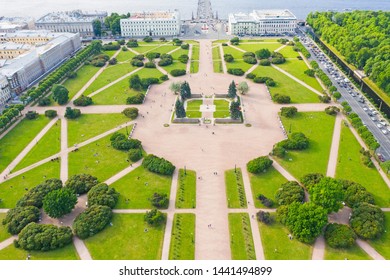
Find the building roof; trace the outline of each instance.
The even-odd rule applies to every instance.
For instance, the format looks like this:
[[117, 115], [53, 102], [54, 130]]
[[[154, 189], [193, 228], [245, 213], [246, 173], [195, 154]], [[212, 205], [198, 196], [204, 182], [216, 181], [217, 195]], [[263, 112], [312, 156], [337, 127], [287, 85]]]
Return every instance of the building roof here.
[[97, 12], [97, 11], [93, 13], [83, 12], [80, 10], [73, 10], [75, 11], [57, 12], [49, 13], [45, 15], [36, 21], [36, 23], [67, 23], [69, 22], [74, 23], [78, 22], [82, 23], [91, 22], [96, 19], [100, 17], [104, 17], [107, 16], [107, 12]]
[[130, 18], [124, 19], [125, 21], [142, 20], [146, 20], [165, 19], [179, 19], [179, 14], [178, 10], [176, 10], [172, 12], [170, 11], [154, 11], [134, 12], [129, 13], [131, 14]]
[[1, 44], [0, 45], [0, 50], [17, 50], [21, 49], [25, 50], [29, 50], [32, 46], [28, 44], [23, 44], [11, 42], [6, 42]]
[[288, 10], [287, 9], [285, 10], [253, 10], [252, 13], [247, 14], [245, 13], [241, 13], [229, 14], [229, 20], [231, 23], [244, 22], [255, 22], [259, 21], [276, 20], [276, 19], [281, 20], [285, 19], [286, 20], [296, 20], [296, 18], [294, 14]]

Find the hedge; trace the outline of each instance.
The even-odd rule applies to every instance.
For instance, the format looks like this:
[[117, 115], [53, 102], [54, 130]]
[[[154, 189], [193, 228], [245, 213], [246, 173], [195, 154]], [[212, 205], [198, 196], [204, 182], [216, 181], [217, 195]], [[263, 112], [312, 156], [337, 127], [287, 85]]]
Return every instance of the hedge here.
[[91, 188], [91, 189], [88, 193], [88, 204], [89, 206], [98, 205], [107, 206], [111, 208], [114, 208], [117, 202], [119, 197], [119, 193], [113, 188], [109, 187], [106, 183], [101, 183], [97, 185]]
[[112, 217], [112, 212], [110, 208], [106, 206], [98, 205], [93, 205], [77, 216], [73, 224], [73, 228], [75, 235], [82, 239], [85, 239], [94, 235], [103, 230], [109, 223]]
[[144, 159], [142, 163], [142, 167], [143, 166], [150, 171], [158, 174], [167, 175], [172, 175], [175, 169], [175, 167], [172, 163], [168, 161], [163, 158], [160, 158], [152, 154], [148, 154]]

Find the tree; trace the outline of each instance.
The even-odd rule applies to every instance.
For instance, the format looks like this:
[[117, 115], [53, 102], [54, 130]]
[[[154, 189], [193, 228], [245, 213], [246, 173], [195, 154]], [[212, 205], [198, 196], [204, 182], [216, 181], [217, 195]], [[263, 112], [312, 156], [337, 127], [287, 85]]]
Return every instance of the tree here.
[[389, 173], [390, 169], [390, 160], [385, 161], [383, 164], [382, 162], [382, 167], [385, 169], [387, 174]]
[[46, 106], [50, 105], [51, 101], [50, 98], [46, 97], [42, 97], [44, 98], [39, 99], [38, 104], [40, 106]]
[[335, 248], [348, 248], [352, 247], [355, 243], [356, 237], [356, 235], [352, 229], [347, 225], [338, 224], [334, 223], [329, 223], [326, 228], [324, 235], [326, 242], [330, 247]]
[[280, 94], [276, 93], [277, 94], [274, 94], [272, 99], [274, 99], [272, 100], [279, 104], [287, 104], [291, 103], [291, 99], [290, 96]]
[[137, 162], [139, 160], [143, 157], [142, 150], [138, 148], [134, 149], [129, 149], [128, 154], [128, 159], [133, 162]]
[[181, 83], [177, 82], [172, 82], [169, 87], [169, 88], [176, 96], [180, 91], [181, 87]]
[[160, 158], [152, 154], [148, 154], [144, 159], [141, 165], [151, 172], [163, 175], [172, 175], [175, 169], [175, 166], [170, 162], [169, 161], [164, 159], [165, 158]]
[[70, 189], [77, 194], [83, 194], [88, 192], [91, 188], [99, 183], [98, 179], [95, 177], [91, 175], [87, 174], [75, 174], [77, 175], [72, 175], [66, 182], [64, 187]]
[[141, 93], [137, 93], [136, 95], [128, 97], [126, 100], [126, 104], [142, 104], [145, 98], [145, 94]]
[[55, 110], [46, 110], [45, 112], [45, 116], [49, 118], [53, 118], [57, 116], [57, 111]]
[[76, 106], [83, 106], [83, 107], [91, 105], [93, 103], [92, 98], [87, 96], [81, 95], [81, 96], [74, 100], [73, 103]]
[[311, 202], [323, 207], [328, 213], [334, 212], [338, 212], [343, 206], [341, 202], [344, 200], [344, 195], [341, 183], [337, 180], [329, 177], [325, 177], [319, 182], [313, 186], [309, 190], [310, 198]]
[[232, 81], [229, 86], [228, 93], [228, 97], [233, 99], [237, 96], [237, 92], [236, 85], [234, 81]]
[[296, 107], [292, 106], [290, 107], [282, 107], [281, 110], [281, 115], [287, 118], [291, 118], [295, 116], [297, 114], [298, 110]]
[[102, 33], [101, 31], [102, 27], [101, 21], [97, 19], [95, 19], [92, 23], [94, 35], [97, 37], [100, 37]]
[[269, 212], [261, 211], [260, 211], [256, 213], [257, 220], [265, 224], [271, 224], [272, 221], [271, 216]]
[[77, 202], [77, 197], [75, 193], [71, 189], [67, 188], [63, 188], [61, 189], [55, 190], [51, 192], [46, 195], [43, 201], [43, 208], [46, 214], [53, 218], [59, 218], [71, 212], [75, 206]]
[[258, 174], [265, 171], [270, 167], [272, 166], [273, 161], [266, 156], [262, 156], [252, 160], [247, 163], [247, 169], [250, 173], [257, 174]]
[[127, 117], [133, 120], [137, 118], [138, 116], [138, 112], [139, 112], [138, 108], [132, 107], [130, 107], [125, 109], [122, 111], [122, 115], [123, 114]]
[[241, 93], [239, 94], [246, 95], [244, 94], [248, 93], [249, 89], [249, 87], [247, 83], [248, 82], [242, 81], [244, 82], [240, 82], [237, 88], [237, 90]]
[[8, 232], [13, 235], [20, 233], [21, 230], [28, 224], [32, 222], [38, 222], [40, 215], [40, 211], [37, 207], [33, 206], [27, 206], [23, 207], [17, 207], [12, 209], [7, 212], [7, 216], [6, 217], [2, 222], [2, 224], [6, 226]]
[[373, 195], [366, 190], [363, 186], [355, 182], [347, 180], [339, 180], [342, 185], [343, 190], [344, 194], [344, 200], [347, 205], [352, 208], [359, 206], [359, 204], [363, 203], [363, 202], [371, 204], [374, 204], [374, 199]]
[[156, 209], [152, 209], [151, 211], [147, 211], [144, 217], [144, 219], [148, 224], [153, 226], [157, 226], [164, 222], [165, 221], [165, 217], [163, 213]]
[[119, 197], [119, 193], [113, 188], [109, 187], [108, 185], [104, 183], [100, 183], [91, 188], [89, 192], [88, 193], [88, 204], [89, 206], [98, 205], [107, 206], [111, 208], [111, 209], [114, 208], [117, 202]]
[[25, 116], [26, 119], [31, 120], [35, 119], [37, 118], [39, 114], [35, 111], [28, 111]]
[[186, 70], [184, 69], [175, 69], [171, 70], [170, 74], [174, 77], [182, 76], [186, 74]]
[[129, 80], [129, 86], [130, 88], [138, 91], [141, 90], [142, 86], [141, 84], [141, 80], [138, 74], [134, 75], [132, 75]]
[[184, 118], [186, 117], [186, 113], [183, 102], [181, 102], [178, 98], [175, 105], [175, 113], [177, 118]]
[[60, 105], [66, 104], [68, 102], [69, 98], [68, 93], [70, 92], [64, 86], [57, 84], [55, 84], [52, 89], [53, 95], [53, 99]]
[[303, 203], [305, 198], [305, 196], [304, 189], [295, 181], [290, 181], [281, 185], [281, 188], [278, 189], [275, 196], [276, 202], [280, 205], [288, 205], [294, 202], [298, 202]]
[[191, 90], [189, 85], [186, 81], [182, 83], [180, 87], [180, 95], [183, 101], [186, 99], [191, 98]]
[[230, 54], [224, 54], [224, 59], [225, 61], [230, 63], [234, 61], [234, 57]]
[[350, 219], [350, 224], [355, 233], [361, 238], [366, 239], [372, 239], [379, 238], [383, 233], [385, 229], [384, 222], [385, 224], [385, 217], [383, 211], [377, 206], [366, 203], [360, 203], [357, 207], [353, 208], [352, 215]]
[[73, 109], [70, 107], [66, 107], [65, 116], [65, 118], [72, 119], [76, 119], [76, 118], [80, 117], [81, 113], [82, 112], [78, 109]]
[[149, 199], [152, 205], [153, 206], [157, 208], [164, 208], [164, 209], [168, 208], [169, 200], [169, 199], [166, 193], [154, 193], [152, 197]]
[[237, 101], [232, 101], [230, 104], [230, 117], [235, 120], [240, 118], [241, 116], [241, 112], [240, 103]]
[[302, 204], [298, 202], [294, 202], [287, 206], [282, 206], [278, 208], [277, 213], [277, 219], [284, 224], [297, 239], [302, 242], [309, 243], [313, 243], [316, 238], [321, 234], [323, 227], [327, 224], [328, 218], [326, 210], [319, 206], [311, 202]]
[[76, 217], [73, 224], [73, 229], [76, 235], [81, 239], [85, 239], [92, 236], [96, 234], [105, 228], [109, 223], [112, 217], [112, 211], [110, 207], [99, 205], [92, 205], [87, 209]]
[[259, 59], [269, 59], [267, 58], [271, 57], [271, 51], [270, 53], [269, 49], [261, 49], [257, 51], [256, 52], [256, 57]]
[[319, 173], [309, 173], [302, 177], [300, 181], [304, 186], [305, 188], [309, 189], [313, 186], [321, 181], [324, 176], [323, 174]]
[[62, 188], [62, 184], [61, 180], [57, 179], [48, 179], [43, 182], [35, 187], [31, 189], [18, 201], [16, 205], [17, 207], [34, 206], [38, 208], [41, 208], [43, 204], [43, 200], [47, 194], [54, 190], [57, 190]]

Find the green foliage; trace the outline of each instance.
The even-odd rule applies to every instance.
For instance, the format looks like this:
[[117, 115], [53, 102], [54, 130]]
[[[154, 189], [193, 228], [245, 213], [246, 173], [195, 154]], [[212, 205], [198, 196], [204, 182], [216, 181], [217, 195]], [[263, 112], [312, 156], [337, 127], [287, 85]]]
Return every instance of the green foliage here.
[[46, 110], [45, 112], [45, 116], [49, 118], [53, 118], [57, 116], [57, 111], [55, 110]]
[[260, 172], [265, 172], [268, 168], [272, 166], [273, 161], [266, 156], [262, 156], [252, 160], [247, 163], [247, 169], [250, 173], [257, 174], [262, 173]]
[[166, 193], [154, 193], [152, 197], [149, 199], [152, 205], [157, 208], [161, 209], [161, 208], [165, 209], [168, 208], [169, 200], [169, 199]]
[[269, 49], [261, 49], [255, 52], [256, 54], [257, 59], [263, 60], [261, 59], [267, 59], [267, 61], [270, 56], [271, 58], [271, 51], [270, 53]]
[[85, 239], [94, 235], [103, 230], [109, 223], [112, 217], [112, 212], [110, 208], [106, 206], [98, 205], [93, 205], [77, 216], [73, 224], [73, 229], [76, 235], [80, 238]]
[[143, 93], [137, 93], [136, 95], [128, 97], [126, 100], [126, 104], [142, 104], [144, 100], [145, 96]]
[[291, 118], [295, 116], [296, 115], [298, 111], [296, 107], [292, 106], [290, 107], [282, 107], [281, 110], [281, 115], [287, 118]]
[[130, 88], [138, 91], [141, 90], [142, 87], [141, 80], [138, 74], [134, 74], [136, 75], [132, 75], [129, 79], [129, 86]]
[[60, 218], [66, 214], [70, 213], [75, 206], [77, 202], [77, 197], [75, 193], [71, 189], [67, 188], [61, 188], [63, 189], [54, 190], [47, 194], [43, 200], [43, 208], [46, 214], [53, 218]]
[[241, 68], [228, 68], [227, 72], [230, 74], [237, 76], [243, 76], [245, 74], [245, 70], [244, 72]]
[[124, 15], [125, 14], [120, 15], [117, 13], [111, 13], [111, 15], [106, 17], [105, 16], [104, 22], [105, 26], [111, 31], [113, 35], [121, 34], [120, 21], [120, 19], [130, 18], [130, 14]]
[[315, 71], [312, 69], [308, 69], [304, 71], [305, 74], [311, 77], [314, 77], [315, 75]]
[[43, 204], [43, 200], [47, 194], [51, 192], [52, 191], [57, 190], [62, 188], [62, 184], [61, 180], [57, 179], [48, 179], [43, 182], [30, 190], [17, 202], [17, 207], [34, 206], [38, 208], [41, 208]]
[[154, 62], [147, 62], [144, 64], [145, 68], [156, 68], [156, 66]]
[[273, 98], [273, 101], [279, 104], [287, 104], [291, 103], [291, 99], [290, 96], [279, 94], [275, 93], [277, 94], [274, 94], [272, 100]]
[[120, 49], [120, 45], [119, 44], [110, 42], [111, 43], [105, 44], [102, 46], [102, 49], [105, 51], [115, 51]]
[[272, 78], [268, 77], [256, 77], [252, 80], [256, 83], [265, 83], [269, 80], [272, 80]]
[[133, 107], [129, 107], [125, 109], [122, 111], [122, 115], [123, 114], [127, 117], [133, 120], [137, 118], [138, 116], [138, 112], [139, 112], [138, 108]]
[[153, 38], [149, 36], [147, 36], [143, 38], [143, 41], [149, 43], [153, 41]]
[[272, 151], [272, 155], [273, 155], [280, 158], [284, 158], [286, 154], [286, 149], [284, 148], [280, 145], [276, 144], [276, 146], [275, 144]]
[[294, 202], [287, 206], [282, 206], [278, 208], [277, 212], [277, 216], [278, 220], [282, 222], [288, 228], [295, 238], [302, 242], [307, 243], [313, 243], [317, 237], [321, 234], [323, 228], [327, 223], [328, 219], [326, 210], [325, 210], [320, 206], [318, 206], [311, 202], [302, 204], [298, 202]]
[[275, 196], [276, 202], [280, 205], [288, 205], [294, 202], [298, 202], [303, 203], [305, 198], [305, 196], [304, 189], [295, 181], [290, 181], [283, 184], [282, 184], [281, 188], [278, 189]]
[[177, 118], [184, 118], [186, 117], [186, 113], [183, 102], [181, 102], [178, 98], [175, 104], [175, 113]]
[[230, 117], [235, 120], [238, 119], [240, 119], [241, 115], [241, 110], [239, 101], [232, 101], [230, 104], [230, 109], [229, 107], [230, 113]]
[[[329, 96], [325, 95], [320, 95], [322, 96], [318, 96], [320, 101], [323, 103], [328, 103], [332, 100], [331, 99]], [[333, 112], [334, 112], [334, 110], [330, 110]], [[331, 107], [333, 107], [332, 105]], [[330, 108], [329, 106], [328, 108]], [[327, 112], [326, 110], [325, 112]]]
[[338, 92], [334, 92], [333, 95], [333, 97], [337, 99], [337, 100], [341, 98], [341, 94]]
[[257, 197], [264, 206], [269, 208], [273, 207], [274, 203], [274, 201], [268, 198], [264, 195], [263, 194], [259, 194]]
[[29, 120], [32, 120], [37, 118], [39, 114], [35, 111], [29, 111], [25, 114], [25, 118]]
[[161, 58], [159, 62], [158, 63], [159, 66], [167, 66], [173, 64], [173, 57], [169, 54], [164, 54], [160, 56], [162, 57]]
[[321, 179], [318, 183], [312, 186], [309, 190], [310, 197], [310, 201], [317, 205], [321, 206], [329, 213], [333, 212], [337, 212], [343, 207], [342, 202], [344, 199], [344, 193], [342, 188], [342, 184], [337, 180], [329, 177], [326, 177]]
[[139, 46], [137, 41], [136, 40], [132, 40], [126, 43], [127, 47], [131, 48], [135, 48]]
[[277, 144], [278, 146], [282, 147], [287, 150], [304, 150], [308, 148], [309, 146], [309, 140], [303, 133], [299, 132], [296, 132], [289, 135], [289, 138], [282, 141]]
[[244, 53], [243, 57], [243, 61], [249, 64], [252, 64], [253, 65], [257, 63], [257, 59], [255, 57], [253, 53], [250, 54], [253, 54], [253, 56], [249, 55], [245, 55], [247, 56], [244, 55], [248, 53]]
[[[370, 149], [370, 150], [374, 151], [380, 147], [380, 146], [376, 139], [371, 132], [367, 129], [365, 129], [361, 130], [360, 128], [364, 127], [362, 122], [358, 115], [353, 113], [352, 113], [348, 115], [348, 117], [352, 123], [353, 126], [358, 130], [359, 134]], [[347, 104], [343, 103], [344, 111], [346, 107], [350, 107]]]
[[281, 64], [285, 63], [286, 60], [282, 54], [278, 52], [273, 52], [271, 56], [272, 56], [272, 58], [271, 62], [274, 64]]
[[347, 225], [338, 224], [334, 223], [329, 223], [326, 228], [324, 235], [326, 242], [330, 247], [335, 248], [348, 248], [352, 247], [355, 243], [356, 237], [356, 235], [352, 229]]
[[189, 56], [186, 54], [182, 54], [184, 55], [179, 56], [178, 60], [182, 63], [184, 64], [188, 64], [187, 63], [189, 59]]
[[143, 157], [142, 150], [138, 148], [134, 149], [129, 149], [128, 154], [128, 159], [133, 162], [137, 162], [139, 160]]
[[190, 98], [191, 98], [191, 90], [188, 82], [184, 81], [180, 86], [180, 95], [183, 101], [184, 100]]
[[65, 118], [71, 119], [75, 119], [81, 116], [81, 111], [78, 109], [73, 109], [70, 107], [66, 107], [65, 116]]
[[244, 81], [243, 81], [239, 83], [237, 87], [237, 91], [238, 90], [240, 94], [244, 95], [249, 91], [249, 87], [247, 83]]
[[181, 48], [186, 50], [189, 49], [189, 44], [183, 44], [182, 43]]
[[116, 65], [118, 61], [117, 60], [116, 58], [113, 58], [108, 61], [110, 65]]
[[20, 233], [21, 230], [28, 224], [32, 222], [37, 222], [39, 219], [40, 215], [40, 211], [37, 207], [33, 206], [27, 206], [23, 207], [17, 207], [9, 210], [6, 217], [2, 222], [3, 225], [6, 225], [7, 229], [8, 232], [13, 235]]
[[181, 83], [179, 82], [172, 82], [169, 87], [169, 88], [176, 96], [180, 91], [181, 87]]
[[268, 59], [261, 59], [259, 62], [260, 65], [263, 66], [270, 66], [271, 64], [270, 60]]
[[248, 73], [246, 76], [247, 79], [253, 79], [257, 76], [256, 75], [252, 73]]
[[101, 31], [102, 27], [101, 21], [97, 19], [93, 20], [92, 24], [93, 28], [93, 32], [95, 36], [100, 37], [102, 33]]
[[229, 84], [228, 93], [228, 97], [234, 99], [237, 95], [237, 90], [236, 85], [234, 81], [233, 81]]
[[17, 248], [21, 248], [27, 251], [46, 251], [53, 250], [64, 247], [69, 244], [72, 243], [73, 235], [72, 231], [70, 227], [57, 227], [53, 225], [47, 224], [42, 224], [30, 223], [21, 231], [18, 237], [18, 240], [15, 240], [14, 243]]
[[168, 75], [162, 75], [160, 78], [161, 81], [165, 81], [169, 80], [169, 79]]
[[133, 58], [130, 63], [132, 66], [137, 67], [142, 67], [144, 66], [144, 62], [142, 60], [136, 59]]
[[307, 58], [310, 58], [311, 55], [309, 51], [304, 47], [302, 43], [298, 41], [299, 42], [295, 42], [296, 47], [297, 47], [302, 54]]
[[42, 97], [44, 98], [40, 98], [38, 102], [38, 105], [41, 106], [47, 106], [51, 104], [51, 102], [50, 98], [46, 97]]
[[88, 192], [91, 188], [99, 183], [98, 179], [95, 177], [91, 175], [87, 174], [78, 174], [71, 176], [66, 182], [64, 187], [67, 188], [71, 189], [74, 193], [79, 194], [83, 194]]
[[323, 174], [317, 173], [309, 173], [311, 174], [307, 174], [301, 178], [301, 182], [306, 189], [310, 189], [313, 186], [321, 181], [324, 176]]
[[182, 76], [186, 74], [186, 70], [182, 69], [175, 69], [171, 70], [170, 74], [174, 77]]
[[271, 216], [269, 212], [261, 211], [260, 209], [260, 211], [256, 213], [256, 216], [258, 221], [263, 223], [266, 224], [271, 224], [272, 222]]
[[385, 224], [385, 218], [384, 214], [381, 209], [377, 206], [366, 203], [362, 203], [353, 209], [352, 215], [350, 220], [350, 224], [352, 228], [359, 237], [365, 239], [372, 239], [379, 238], [383, 234], [385, 227], [384, 222]]
[[66, 104], [68, 102], [69, 98], [68, 94], [69, 92], [64, 86], [57, 84], [55, 84], [52, 89], [53, 95], [53, 99], [60, 105]]
[[148, 170], [155, 173], [165, 175], [172, 175], [175, 169], [175, 167], [172, 163], [168, 161], [163, 158], [160, 158], [152, 154], [148, 154], [144, 159], [142, 163], [142, 167], [143, 166]]
[[237, 37], [233, 37], [230, 41], [232, 44], [235, 43], [239, 43], [240, 39]]
[[128, 137], [124, 134], [119, 132], [115, 132], [110, 138], [111, 144], [112, 147], [118, 150], [123, 150], [127, 151], [131, 149], [138, 149], [142, 148], [142, 142], [136, 139], [128, 139]]
[[145, 222], [146, 222], [150, 225], [154, 226], [158, 226], [164, 222], [165, 221], [165, 217], [163, 214], [163, 213], [156, 209], [152, 209], [151, 211], [146, 212], [146, 213], [144, 217]]
[[83, 106], [83, 107], [91, 105], [93, 103], [92, 98], [87, 96], [81, 95], [81, 96], [73, 101], [73, 104], [76, 106]]
[[119, 193], [113, 188], [109, 187], [108, 185], [104, 183], [100, 183], [91, 188], [89, 192], [88, 193], [88, 205], [91, 206], [96, 205], [107, 206], [111, 208], [111, 209], [114, 208], [117, 202], [119, 197]]
[[[147, 57], [149, 61], [152, 61], [157, 58], [160, 58], [161, 54], [156, 52], [149, 52], [146, 54], [146, 58]], [[161, 59], [164, 59], [164, 57], [161, 57]]]
[[230, 54], [224, 54], [224, 59], [225, 61], [230, 63], [234, 61], [234, 57]]

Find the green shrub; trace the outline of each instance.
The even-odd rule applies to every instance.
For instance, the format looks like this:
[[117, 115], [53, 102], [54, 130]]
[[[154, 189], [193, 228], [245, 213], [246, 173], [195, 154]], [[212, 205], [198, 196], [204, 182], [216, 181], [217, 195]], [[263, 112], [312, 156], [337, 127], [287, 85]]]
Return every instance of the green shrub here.
[[142, 104], [145, 97], [146, 96], [142, 93], [137, 93], [136, 95], [128, 97], [126, 100], [126, 104]]
[[35, 111], [29, 111], [25, 114], [25, 118], [29, 120], [31, 120], [35, 119], [40, 115]]
[[87, 96], [81, 95], [81, 96], [73, 101], [73, 104], [76, 106], [83, 106], [83, 107], [91, 105], [93, 103], [92, 98]]
[[133, 120], [137, 118], [138, 116], [138, 112], [139, 112], [138, 108], [132, 107], [130, 107], [125, 109], [122, 111], [122, 115], [123, 114], [127, 117]]
[[150, 225], [154, 226], [158, 226], [159, 225], [165, 221], [165, 217], [163, 213], [156, 209], [152, 209], [151, 211], [146, 212], [145, 216], [144, 217], [145, 222], [146, 222]]
[[78, 109], [73, 109], [70, 107], [66, 107], [65, 118], [71, 119], [75, 119], [81, 116], [81, 111]]
[[312, 69], [308, 69], [304, 71], [305, 74], [311, 77], [314, 77], [315, 75], [315, 71]]
[[272, 165], [273, 161], [267, 157], [266, 156], [262, 156], [252, 160], [247, 163], [247, 170], [252, 173], [254, 174], [258, 174], [267, 170]]
[[341, 111], [340, 110], [338, 107], [334, 106], [330, 106], [326, 108], [325, 109], [325, 113], [329, 115], [338, 115], [336, 114]]
[[143, 157], [142, 150], [138, 148], [139, 149], [129, 149], [128, 154], [128, 159], [133, 162], [137, 162], [139, 160]]
[[170, 74], [174, 77], [182, 76], [186, 74], [186, 70], [182, 69], [175, 69], [171, 70]]
[[71, 189], [67, 188], [60, 188], [62, 189], [54, 190], [47, 194], [43, 200], [43, 208], [45, 212], [49, 216], [53, 218], [58, 218], [62, 217], [67, 214], [70, 213], [75, 206], [77, 202], [77, 197], [75, 193]]
[[46, 110], [45, 112], [45, 116], [49, 118], [55, 118], [57, 115], [57, 111], [55, 110]]
[[34, 206], [38, 208], [41, 208], [43, 204], [43, 200], [47, 194], [54, 190], [57, 190], [62, 188], [62, 184], [61, 180], [57, 179], [48, 179], [43, 182], [30, 190], [17, 202], [16, 206], [19, 207], [30, 206]]
[[172, 175], [175, 169], [175, 167], [172, 163], [168, 161], [163, 158], [160, 158], [152, 154], [148, 154], [144, 159], [142, 163], [142, 167], [143, 166], [150, 171], [158, 174], [167, 175]]
[[257, 197], [263, 205], [269, 208], [273, 207], [274, 203], [273, 201], [262, 194], [259, 194]]
[[134, 59], [143, 61], [145, 57], [143, 54], [139, 54], [135, 56], [131, 59]]
[[290, 181], [281, 185], [281, 188], [278, 189], [275, 196], [276, 202], [280, 205], [288, 205], [294, 202], [298, 202], [303, 203], [305, 198], [305, 193], [303, 188], [295, 181]]
[[160, 78], [161, 81], [165, 81], [169, 80], [169, 79], [168, 75], [162, 75]]
[[132, 66], [137, 67], [142, 67], [144, 66], [144, 62], [140, 60], [136, 59], [132, 59], [130, 63]]
[[265, 59], [269, 59], [267, 58], [271, 57], [271, 52], [267, 49], [261, 49], [255, 52], [256, 54], [257, 59], [261, 59], [259, 60]]
[[290, 107], [282, 107], [281, 110], [281, 115], [285, 117], [290, 118], [294, 117], [297, 113], [298, 111], [296, 107], [292, 106]]
[[320, 173], [309, 173], [302, 177], [300, 181], [304, 186], [307, 189], [309, 189], [314, 185], [320, 182], [323, 177], [324, 179], [324, 175]]
[[155, 63], [151, 62], [147, 62], [144, 64], [145, 68], [156, 68], [156, 67]]
[[98, 205], [93, 205], [88, 208], [83, 212], [78, 215], [74, 221], [73, 225], [73, 229], [76, 235], [81, 239], [85, 239], [94, 235], [101, 231], [109, 224], [112, 217], [112, 212], [110, 208], [106, 206]]
[[244, 62], [248, 63], [249, 64], [253, 64], [253, 65], [257, 63], [257, 61], [255, 57], [249, 56], [244, 56], [243, 58]]
[[335, 248], [348, 248], [352, 247], [355, 243], [356, 238], [356, 234], [354, 232], [349, 226], [340, 224], [333, 223], [329, 223], [326, 227], [324, 235], [326, 242], [330, 247]]
[[266, 224], [271, 224], [272, 222], [272, 220], [269, 212], [261, 211], [260, 211], [256, 213], [256, 216], [258, 221], [263, 223]]
[[270, 66], [271, 64], [272, 63], [268, 60], [270, 59], [261, 59], [259, 63], [261, 66]]
[[117, 132], [113, 134], [110, 139], [111, 141], [111, 146], [116, 149], [119, 150], [125, 150], [127, 151], [131, 149], [135, 149], [142, 148], [142, 142], [136, 139], [128, 139], [128, 137], [122, 133]]
[[183, 44], [182, 43], [181, 48], [186, 50], [189, 49], [189, 44]]
[[252, 79], [256, 78], [256, 75], [252, 73], [248, 73], [246, 76], [247, 79]]
[[272, 79], [268, 79], [266, 82], [266, 85], [269, 87], [275, 87], [276, 86], [276, 82]]
[[178, 60], [182, 63], [185, 64], [187, 64], [189, 59], [189, 56], [186, 54], [182, 54], [184, 55], [179, 56]]
[[224, 54], [224, 59], [226, 62], [230, 62], [229, 63], [234, 61], [234, 57], [230, 54]]
[[287, 104], [291, 103], [291, 99], [290, 96], [278, 94], [274, 94], [273, 99], [273, 101], [279, 104]]
[[127, 47], [131, 48], [135, 48], [139, 46], [137, 41], [130, 41], [126, 44], [127, 46]]
[[331, 99], [329, 96], [325, 95], [320, 95], [322, 96], [318, 96], [320, 101], [323, 103], [328, 103], [332, 100]]
[[43, 97], [39, 99], [38, 104], [40, 106], [47, 106], [51, 104], [51, 102], [50, 98], [46, 97]]
[[37, 207], [33, 206], [27, 206], [23, 207], [17, 207], [9, 210], [6, 217], [2, 222], [2, 224], [6, 226], [8, 232], [13, 235], [20, 233], [21, 230], [27, 225], [32, 222], [38, 222], [40, 215], [40, 211]]
[[385, 224], [385, 219], [383, 211], [377, 206], [366, 203], [360, 203], [357, 207], [353, 208], [352, 215], [350, 220], [350, 224], [352, 228], [359, 237], [365, 239], [372, 239], [379, 238], [383, 233], [385, 229], [384, 222]]
[[113, 188], [109, 187], [108, 185], [104, 183], [100, 183], [91, 188], [89, 192], [88, 193], [88, 206], [99, 205], [103, 206], [107, 206], [111, 208], [114, 208], [117, 202], [119, 197], [119, 193]]
[[304, 134], [299, 132], [295, 132], [290, 135], [288, 139], [283, 140], [277, 144], [287, 150], [303, 150], [308, 148], [309, 146], [309, 140]]
[[363, 186], [358, 183], [352, 181], [346, 180], [340, 180], [344, 193], [345, 197], [344, 198], [346, 205], [352, 208], [356, 207], [361, 203], [375, 204], [374, 203], [374, 198], [371, 193], [368, 192]]
[[272, 81], [272, 78], [268, 77], [256, 77], [252, 80], [256, 83], [265, 83], [269, 80], [271, 79]]
[[237, 76], [243, 76], [245, 73], [242, 69], [238, 68], [230, 68], [226, 71], [230, 74]]
[[83, 194], [88, 192], [91, 188], [99, 183], [98, 179], [95, 177], [91, 175], [87, 174], [75, 174], [77, 175], [72, 175], [66, 182], [64, 187], [67, 188], [71, 189], [74, 193], [79, 194]]
[[147, 36], [143, 38], [143, 41], [148, 43], [153, 41], [153, 38], [149, 36]]
[[163, 193], [154, 193], [152, 197], [149, 199], [152, 205], [153, 206], [157, 208], [161, 208], [165, 209], [168, 208], [169, 200], [167, 194]]

